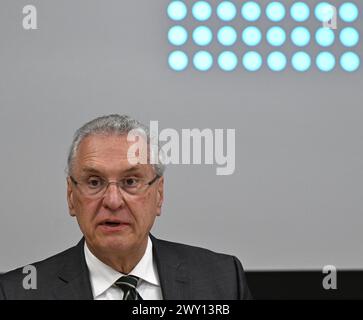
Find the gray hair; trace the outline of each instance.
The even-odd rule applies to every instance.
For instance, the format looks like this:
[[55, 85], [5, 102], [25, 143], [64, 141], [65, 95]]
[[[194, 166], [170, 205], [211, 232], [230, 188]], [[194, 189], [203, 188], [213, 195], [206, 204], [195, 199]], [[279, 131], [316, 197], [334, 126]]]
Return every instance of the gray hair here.
[[[149, 127], [138, 121], [126, 115], [111, 114], [99, 117], [86, 123], [75, 132], [72, 143], [69, 150], [67, 162], [67, 167], [66, 172], [70, 175], [72, 171], [73, 163], [79, 146], [82, 141], [87, 137], [91, 135], [95, 135], [99, 134], [101, 135], [110, 134], [123, 135], [127, 134], [132, 130], [143, 130], [149, 138]], [[165, 170], [165, 165], [160, 162], [152, 165], [154, 168], [157, 175], [162, 176]], [[148, 137], [148, 143], [150, 142]]]

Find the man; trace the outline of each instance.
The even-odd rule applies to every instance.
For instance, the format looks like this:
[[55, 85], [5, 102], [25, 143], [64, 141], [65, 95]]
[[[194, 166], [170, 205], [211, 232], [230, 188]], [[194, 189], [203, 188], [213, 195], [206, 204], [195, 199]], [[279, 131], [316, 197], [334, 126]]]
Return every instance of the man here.
[[110, 115], [101, 117], [87, 123], [76, 132], [68, 156], [67, 198], [70, 215], [76, 217], [84, 237], [76, 246], [45, 260], [33, 264], [37, 274], [36, 289], [25, 290], [23, 283], [24, 275], [21, 268], [0, 276], [0, 299], [118, 299], [131, 300], [156, 299], [250, 299], [250, 295], [241, 263], [236, 257], [215, 253], [205, 249], [170, 242], [157, 239], [150, 234], [155, 218], [160, 215], [164, 196], [164, 168], [163, 164], [140, 163], [130, 157], [130, 146], [136, 142], [129, 141], [128, 136], [131, 131], [142, 129], [148, 137], [148, 127], [126, 116]]

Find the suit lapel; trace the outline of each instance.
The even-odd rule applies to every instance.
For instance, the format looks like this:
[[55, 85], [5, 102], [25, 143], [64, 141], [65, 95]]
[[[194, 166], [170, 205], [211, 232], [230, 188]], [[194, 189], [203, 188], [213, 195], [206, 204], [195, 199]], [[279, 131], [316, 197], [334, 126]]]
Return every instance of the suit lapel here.
[[162, 241], [158, 240], [150, 234], [153, 245], [153, 255], [155, 259], [158, 271], [163, 297], [166, 300], [186, 300], [191, 299], [190, 280], [186, 263], [178, 256], [176, 252]]
[[[153, 245], [153, 254], [158, 271], [163, 297], [166, 300], [185, 300], [192, 299], [189, 274], [186, 262], [178, 255], [176, 251], [165, 242], [159, 240], [150, 234]], [[84, 237], [73, 249], [65, 264], [60, 269], [58, 273], [54, 290], [55, 299], [68, 300], [78, 299], [81, 300], [93, 300], [92, 288], [90, 282], [89, 273], [84, 254]]]
[[86, 264], [84, 253], [84, 237], [73, 249], [68, 258], [66, 263], [63, 265], [58, 273], [56, 285], [54, 289], [54, 294], [57, 299], [66, 300], [71, 300], [75, 299], [84, 300], [92, 300], [93, 296], [90, 281], [88, 268]]

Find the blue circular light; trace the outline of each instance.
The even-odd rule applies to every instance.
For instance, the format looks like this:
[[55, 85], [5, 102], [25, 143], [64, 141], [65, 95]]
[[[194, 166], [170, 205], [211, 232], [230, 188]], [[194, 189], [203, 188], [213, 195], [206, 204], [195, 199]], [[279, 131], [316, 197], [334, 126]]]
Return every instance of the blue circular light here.
[[207, 27], [203, 26], [198, 26], [193, 32], [192, 36], [195, 43], [200, 46], [206, 46], [210, 44], [213, 38], [213, 35], [211, 30]]
[[205, 51], [200, 51], [196, 53], [193, 58], [193, 63], [195, 68], [200, 71], [206, 71], [210, 69], [212, 67], [213, 63], [213, 58], [211, 54], [209, 52]]
[[188, 61], [189, 61], [188, 57], [184, 52], [180, 51], [173, 51], [169, 56], [168, 61], [170, 68], [176, 71], [181, 71], [185, 69], [188, 65]]
[[310, 68], [311, 64], [311, 59], [309, 55], [307, 53], [303, 52], [298, 52], [294, 54], [292, 58], [292, 65], [295, 70], [300, 72], [304, 72], [308, 70]]
[[268, 55], [267, 62], [268, 67], [273, 71], [279, 72], [285, 69], [287, 64], [287, 59], [285, 55], [281, 52], [274, 51], [276, 52], [273, 52]]
[[244, 29], [244, 31], [242, 33], [242, 41], [248, 46], [254, 46], [258, 45], [261, 41], [262, 40], [262, 36], [261, 32], [257, 27], [251, 26]]
[[310, 33], [308, 29], [304, 27], [297, 27], [295, 28], [294, 28], [291, 34], [291, 39], [294, 44], [299, 47], [301, 47], [305, 46], [309, 44], [311, 38]]
[[315, 15], [318, 20], [322, 22], [327, 22], [333, 18], [334, 16], [334, 6], [327, 2], [320, 2], [315, 8]]
[[223, 21], [229, 21], [233, 20], [236, 16], [237, 12], [235, 5], [232, 2], [228, 1], [224, 1], [220, 3], [217, 8], [217, 16]]
[[356, 53], [352, 52], [347, 52], [343, 54], [340, 59], [340, 64], [343, 69], [348, 72], [353, 72], [357, 70], [360, 66], [360, 58]]
[[267, 32], [266, 37], [269, 44], [273, 46], [280, 46], [284, 44], [286, 40], [286, 34], [284, 30], [280, 27], [274, 26], [276, 27], [271, 27]]
[[310, 14], [310, 9], [308, 5], [306, 3], [302, 2], [297, 2], [293, 4], [290, 10], [291, 17], [296, 21], [299, 22], [303, 22], [307, 20], [309, 18]]
[[212, 12], [212, 8], [210, 4], [208, 2], [204, 1], [196, 1], [192, 8], [192, 14], [195, 19], [199, 21], [204, 21], [208, 20], [211, 16]]
[[267, 7], [266, 8], [266, 14], [269, 20], [273, 21], [274, 22], [278, 22], [282, 20], [285, 16], [286, 15], [286, 11], [284, 5], [280, 2], [275, 1], [270, 3], [269, 3]]
[[245, 69], [252, 72], [256, 71], [260, 69], [262, 65], [262, 59], [261, 55], [258, 52], [252, 51], [248, 52], [243, 56], [242, 62]]
[[173, 1], [168, 5], [167, 12], [167, 13], [170, 19], [175, 21], [179, 21], [184, 19], [186, 17], [187, 13], [187, 8], [184, 2], [182, 1]]
[[357, 30], [351, 27], [345, 27], [340, 33], [340, 40], [343, 45], [347, 47], [352, 47], [357, 45], [359, 41], [359, 34]]
[[221, 69], [225, 71], [233, 71], [236, 67], [238, 63], [238, 60], [236, 56], [233, 52], [227, 51], [225, 51], [220, 54], [218, 58], [218, 64]]
[[171, 28], [168, 33], [168, 39], [171, 44], [175, 46], [179, 46], [184, 45], [188, 38], [188, 34], [184, 27], [180, 26], [175, 26]]
[[336, 62], [336, 60], [333, 54], [329, 52], [323, 52], [319, 53], [316, 59], [316, 64], [319, 70], [323, 71], [324, 72], [328, 72], [333, 70], [335, 66]]
[[322, 27], [318, 29], [315, 35], [316, 42], [321, 46], [323, 47], [327, 47], [332, 45], [334, 43], [335, 39], [335, 35], [332, 29]]
[[350, 2], [349, 2], [342, 4], [339, 10], [339, 14], [341, 19], [346, 22], [350, 23], [355, 21], [358, 17], [359, 13], [359, 11], [357, 7], [354, 3]]
[[241, 13], [243, 18], [248, 21], [255, 21], [259, 19], [261, 15], [261, 9], [259, 4], [253, 1], [249, 1], [245, 3], [244, 3], [241, 9]]
[[218, 40], [222, 45], [226, 46], [230, 46], [234, 44], [236, 42], [237, 38], [237, 33], [234, 28], [233, 28], [229, 26], [223, 26], [218, 32], [217, 36]]

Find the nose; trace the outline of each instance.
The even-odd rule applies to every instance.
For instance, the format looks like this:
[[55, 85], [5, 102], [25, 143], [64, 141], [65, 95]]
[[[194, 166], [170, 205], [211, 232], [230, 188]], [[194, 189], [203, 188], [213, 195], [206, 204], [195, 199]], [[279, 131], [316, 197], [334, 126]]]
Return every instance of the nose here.
[[123, 204], [125, 204], [123, 195], [120, 190], [116, 182], [110, 182], [105, 192], [103, 199], [103, 205], [109, 209], [114, 211], [125, 205]]

